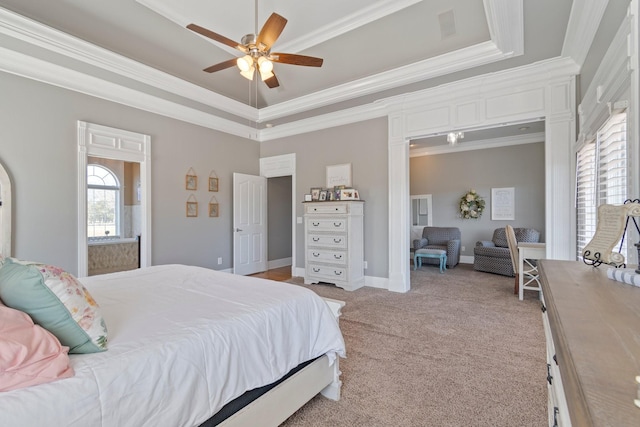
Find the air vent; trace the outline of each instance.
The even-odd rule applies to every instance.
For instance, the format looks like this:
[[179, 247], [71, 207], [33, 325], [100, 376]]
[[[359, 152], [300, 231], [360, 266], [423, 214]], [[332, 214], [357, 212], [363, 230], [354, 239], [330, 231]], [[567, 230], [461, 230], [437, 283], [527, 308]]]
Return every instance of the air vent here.
[[441, 34], [441, 40], [452, 36], [456, 34], [456, 30], [455, 23], [454, 14], [453, 10], [449, 10], [438, 15], [439, 22]]

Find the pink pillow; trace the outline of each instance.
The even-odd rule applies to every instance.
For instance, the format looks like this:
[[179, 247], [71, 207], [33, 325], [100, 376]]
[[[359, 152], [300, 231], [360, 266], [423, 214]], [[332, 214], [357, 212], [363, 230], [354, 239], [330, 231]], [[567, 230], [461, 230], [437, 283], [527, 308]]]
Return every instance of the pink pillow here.
[[73, 369], [69, 366], [68, 347], [62, 346], [56, 337], [39, 325], [35, 325], [30, 317], [25, 313], [5, 306], [0, 303], [0, 392], [14, 390], [20, 388], [53, 381], [57, 379], [70, 377], [74, 375]]

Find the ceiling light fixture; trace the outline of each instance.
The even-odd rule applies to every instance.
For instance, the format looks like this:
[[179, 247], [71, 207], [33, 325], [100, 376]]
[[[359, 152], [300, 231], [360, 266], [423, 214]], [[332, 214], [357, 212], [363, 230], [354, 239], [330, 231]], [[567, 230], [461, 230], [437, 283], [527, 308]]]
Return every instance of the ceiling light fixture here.
[[451, 132], [447, 134], [447, 142], [452, 146], [457, 144], [458, 140], [464, 138], [464, 133], [462, 132]]

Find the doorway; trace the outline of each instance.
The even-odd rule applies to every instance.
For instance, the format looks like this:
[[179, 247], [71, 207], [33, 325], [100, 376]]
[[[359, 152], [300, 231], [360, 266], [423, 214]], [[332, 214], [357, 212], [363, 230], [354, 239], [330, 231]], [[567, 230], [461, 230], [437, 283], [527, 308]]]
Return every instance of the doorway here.
[[140, 224], [139, 228], [141, 237], [139, 255], [139, 263], [141, 267], [151, 266], [151, 191], [150, 136], [109, 127], [78, 121], [78, 256], [77, 277], [84, 277], [88, 275], [88, 234], [87, 211], [87, 167], [91, 157], [139, 164], [139, 191], [136, 184], [136, 199], [140, 195], [140, 205], [139, 210]]
[[292, 230], [291, 225], [293, 221], [292, 212], [292, 177], [290, 176], [275, 177], [267, 179], [267, 232], [268, 239], [267, 260], [267, 269], [271, 270], [292, 265]]

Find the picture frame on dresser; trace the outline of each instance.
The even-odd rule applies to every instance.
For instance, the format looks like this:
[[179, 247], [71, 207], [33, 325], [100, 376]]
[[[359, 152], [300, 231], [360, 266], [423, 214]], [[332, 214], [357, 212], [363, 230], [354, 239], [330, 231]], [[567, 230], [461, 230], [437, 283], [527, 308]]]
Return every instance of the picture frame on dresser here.
[[313, 201], [318, 201], [320, 196], [320, 193], [322, 189], [319, 187], [312, 187], [311, 189], [310, 187], [311, 199]]

